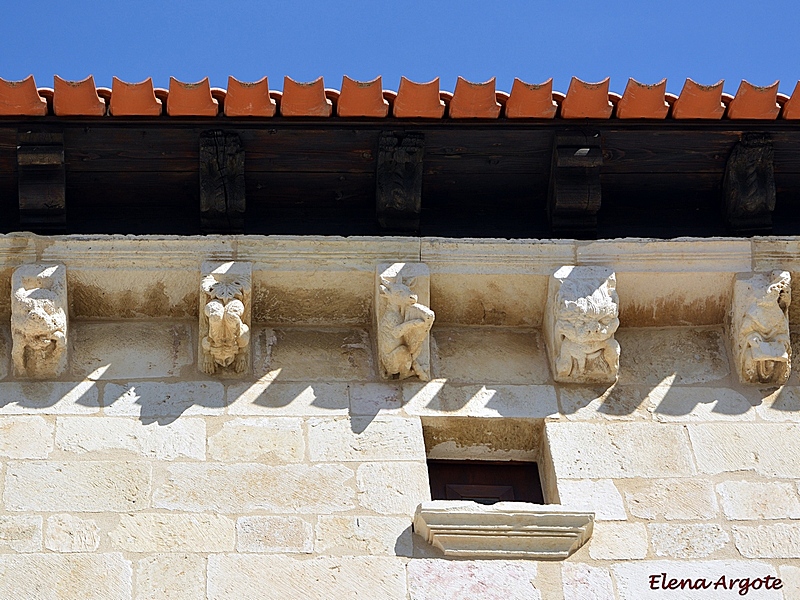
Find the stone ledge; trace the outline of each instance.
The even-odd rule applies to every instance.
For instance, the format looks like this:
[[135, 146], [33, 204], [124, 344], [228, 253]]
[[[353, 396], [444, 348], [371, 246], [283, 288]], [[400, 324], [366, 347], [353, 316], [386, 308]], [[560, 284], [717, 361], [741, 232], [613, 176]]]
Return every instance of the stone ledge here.
[[424, 502], [417, 507], [414, 519], [414, 531], [431, 544], [442, 550], [446, 556], [473, 558], [489, 558], [564, 559], [581, 547], [591, 536], [594, 519], [594, 513], [571, 511], [559, 505], [539, 505], [517, 502], [500, 502], [489, 506], [467, 501], [439, 501]]

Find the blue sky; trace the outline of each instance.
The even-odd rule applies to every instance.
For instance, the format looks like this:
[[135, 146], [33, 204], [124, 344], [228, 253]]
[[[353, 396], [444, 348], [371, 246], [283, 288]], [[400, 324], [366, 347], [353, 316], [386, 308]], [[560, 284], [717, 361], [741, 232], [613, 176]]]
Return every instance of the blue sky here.
[[734, 94], [742, 77], [760, 86], [781, 79], [781, 92], [791, 93], [800, 76], [800, 2], [743, 0], [579, 1], [370, 0], [311, 1], [205, 0], [183, 1], [5, 0], [0, 21], [0, 78], [19, 79], [33, 73], [39, 86], [52, 86], [52, 74], [75, 80], [93, 74], [98, 85], [110, 86], [112, 74], [131, 82], [152, 76], [157, 86], [167, 87], [170, 75], [189, 82], [209, 76], [213, 86], [225, 87], [228, 74], [249, 82], [268, 75], [272, 89], [281, 89], [283, 75], [306, 81], [324, 75], [326, 86], [339, 88], [343, 73], [360, 80], [382, 75], [385, 88], [396, 89], [401, 75], [423, 82], [440, 75], [442, 89], [453, 90], [457, 74], [478, 82], [496, 75], [499, 89], [510, 91], [514, 76], [535, 84], [553, 76], [555, 89], [566, 91], [572, 74], [593, 82], [610, 75], [612, 91], [622, 92], [629, 76], [649, 84], [667, 76], [669, 92], [679, 93], [686, 76], [707, 84], [726, 79], [725, 90]]

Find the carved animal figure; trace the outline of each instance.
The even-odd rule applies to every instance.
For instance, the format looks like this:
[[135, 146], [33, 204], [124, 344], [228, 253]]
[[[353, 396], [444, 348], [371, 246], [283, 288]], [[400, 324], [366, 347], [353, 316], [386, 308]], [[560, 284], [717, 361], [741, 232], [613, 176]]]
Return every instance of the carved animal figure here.
[[757, 290], [744, 312], [741, 327], [741, 335], [745, 345], [743, 352], [743, 375], [747, 381], [766, 383], [778, 382], [787, 376], [791, 350], [788, 328], [787, 313], [790, 300], [790, 287], [788, 275], [776, 271], [766, 289]]
[[208, 335], [203, 338], [202, 343], [204, 354], [202, 365], [203, 371], [212, 375], [216, 370], [217, 365], [227, 367], [233, 364], [235, 372], [239, 373], [246, 369], [246, 350], [250, 339], [250, 328], [241, 320], [244, 313], [244, 304], [238, 299], [231, 300], [226, 304], [219, 300], [215, 299], [210, 301], [205, 305], [204, 312], [208, 320], [209, 328]]
[[424, 342], [433, 324], [435, 317], [434, 312], [427, 307], [418, 303], [418, 298], [403, 281], [399, 275], [394, 283], [381, 277], [380, 295], [385, 303], [385, 309], [378, 325], [378, 332], [381, 366], [386, 376], [400, 379], [404, 379], [415, 374], [422, 382], [429, 379], [424, 367], [418, 361]]
[[[58, 305], [58, 292], [44, 287], [21, 287], [14, 292], [14, 302], [24, 310], [15, 310], [12, 322], [12, 335], [14, 339], [12, 354], [13, 361], [18, 370], [23, 371], [36, 370], [36, 364], [60, 359], [60, 354], [66, 347], [66, 334], [67, 318], [65, 313]], [[40, 285], [42, 282], [27, 282], [27, 285]]]
[[560, 310], [557, 316], [556, 333], [561, 339], [560, 351], [556, 360], [556, 369], [559, 376], [566, 377], [573, 375], [584, 376], [616, 374], [619, 366], [620, 346], [613, 336], [619, 326], [618, 307], [614, 288], [605, 282], [598, 288], [590, 282], [578, 282], [569, 280], [564, 281], [559, 292], [559, 302]]

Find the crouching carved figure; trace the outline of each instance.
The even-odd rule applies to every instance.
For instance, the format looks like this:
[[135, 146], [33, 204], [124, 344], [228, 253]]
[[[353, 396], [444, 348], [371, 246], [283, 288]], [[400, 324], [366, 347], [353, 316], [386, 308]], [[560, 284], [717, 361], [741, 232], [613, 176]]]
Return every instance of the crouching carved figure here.
[[415, 375], [422, 381], [430, 380], [430, 341], [429, 334], [436, 315], [430, 308], [419, 302], [420, 296], [424, 295], [426, 302], [429, 295], [429, 275], [427, 267], [421, 264], [396, 263], [378, 270], [378, 291], [376, 299], [376, 324], [378, 353], [381, 373], [384, 378], [403, 379]]
[[781, 384], [786, 382], [790, 374], [791, 364], [791, 349], [788, 316], [788, 308], [791, 300], [790, 275], [788, 271], [774, 271], [770, 273], [738, 274], [735, 280], [730, 325], [730, 342], [740, 379], [742, 383]]
[[204, 276], [201, 283], [200, 324], [200, 368], [204, 373], [213, 374], [222, 369], [227, 372], [243, 373], [248, 369], [250, 352], [250, 337], [251, 267], [250, 263], [204, 263], [203, 270]]
[[615, 273], [609, 269], [601, 267], [577, 267], [568, 266], [560, 268], [550, 279], [544, 327], [547, 348], [555, 381], [568, 383], [615, 382], [618, 377], [620, 346], [613, 336], [619, 326], [619, 312]]
[[12, 277], [12, 357], [15, 373], [19, 376], [39, 379], [56, 377], [65, 371], [67, 362], [67, 306], [66, 269], [64, 265], [24, 265], [15, 270]]

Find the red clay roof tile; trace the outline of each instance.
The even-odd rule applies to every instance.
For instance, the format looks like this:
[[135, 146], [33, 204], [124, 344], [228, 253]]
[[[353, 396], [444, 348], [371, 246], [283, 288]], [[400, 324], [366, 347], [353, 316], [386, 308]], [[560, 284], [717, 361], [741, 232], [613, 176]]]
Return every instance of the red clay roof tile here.
[[800, 81], [798, 81], [790, 98], [783, 104], [781, 116], [782, 119], [791, 120], [800, 120]]
[[772, 85], [764, 87], [755, 86], [743, 79], [735, 96], [728, 106], [727, 117], [731, 119], [746, 119], [773, 120], [777, 118], [780, 111], [780, 107], [777, 102], [777, 97], [779, 81], [775, 81]]
[[283, 92], [280, 105], [280, 112], [282, 116], [291, 117], [327, 117], [332, 115], [333, 104], [326, 94], [322, 76], [311, 82], [297, 82], [285, 75]]
[[687, 78], [680, 95], [672, 107], [672, 117], [676, 119], [721, 119], [725, 111], [725, 106], [722, 101], [722, 92], [724, 79], [712, 85], [702, 85], [695, 82], [691, 79]]
[[557, 112], [558, 106], [553, 98], [552, 83], [552, 77], [541, 84], [528, 84], [515, 77], [512, 87], [511, 93], [505, 104], [505, 117], [510, 118], [542, 118], [546, 119], [553, 118]]
[[445, 104], [440, 95], [439, 82], [438, 77], [429, 82], [421, 83], [414, 82], [402, 76], [401, 78], [397, 94], [393, 104], [393, 116], [399, 118], [431, 118], [438, 119], [444, 117]]
[[609, 77], [597, 83], [585, 82], [573, 76], [566, 97], [561, 105], [561, 117], [566, 119], [587, 118], [595, 118], [606, 119], [611, 117], [613, 106], [609, 99]]
[[54, 79], [54, 95], [53, 99], [54, 113], [58, 116], [101, 116], [105, 115], [106, 105], [98, 94], [92, 74], [82, 81], [67, 81], [56, 75]]
[[455, 91], [449, 105], [449, 118], [498, 118], [502, 106], [497, 102], [496, 89], [496, 77], [481, 83], [470, 82], [459, 76], [457, 80]]
[[33, 76], [31, 75], [21, 81], [10, 81], [0, 78], [0, 116], [43, 116], [47, 114], [47, 101], [39, 95]]
[[666, 100], [666, 78], [653, 85], [643, 84], [630, 77], [623, 94], [616, 106], [616, 116], [621, 119], [665, 119], [670, 107]]
[[382, 118], [387, 116], [389, 109], [389, 103], [384, 97], [382, 86], [382, 80], [380, 76], [373, 80], [365, 82], [353, 80], [347, 76], [343, 76], [341, 92], [337, 102], [337, 115], [341, 117], [365, 117]]
[[276, 104], [270, 95], [267, 76], [254, 83], [241, 82], [230, 75], [228, 79], [227, 93], [224, 104], [224, 114], [229, 117], [273, 117], [276, 112]]
[[188, 83], [182, 82], [170, 76], [169, 94], [167, 100], [167, 112], [169, 116], [201, 116], [208, 117], [217, 116], [219, 109], [219, 103], [212, 96], [209, 80], [207, 77], [196, 83]]
[[158, 116], [162, 114], [162, 102], [156, 97], [151, 77], [139, 83], [127, 83], [113, 76], [111, 96], [109, 106], [109, 111], [112, 116]]

